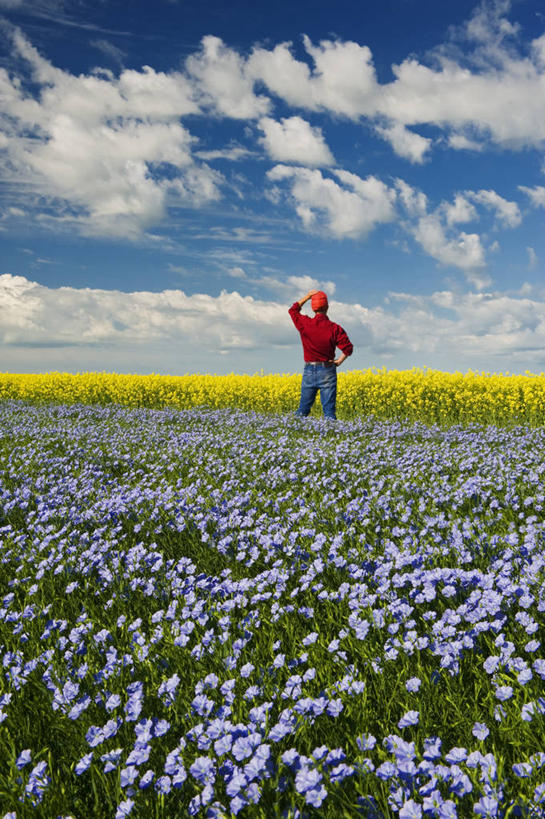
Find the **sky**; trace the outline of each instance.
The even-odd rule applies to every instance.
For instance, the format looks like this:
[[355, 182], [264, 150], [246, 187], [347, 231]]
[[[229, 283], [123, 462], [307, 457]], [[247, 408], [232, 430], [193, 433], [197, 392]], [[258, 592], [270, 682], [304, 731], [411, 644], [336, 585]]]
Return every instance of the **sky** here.
[[545, 8], [541, 0], [334, 0], [278, 0], [271, 4], [243, 0], [0, 0], [0, 371], [19, 372], [240, 373], [301, 371], [302, 345], [287, 312], [290, 305], [314, 288], [328, 292], [331, 319], [344, 326], [355, 348], [344, 369], [431, 367], [444, 370], [524, 373], [545, 371]]

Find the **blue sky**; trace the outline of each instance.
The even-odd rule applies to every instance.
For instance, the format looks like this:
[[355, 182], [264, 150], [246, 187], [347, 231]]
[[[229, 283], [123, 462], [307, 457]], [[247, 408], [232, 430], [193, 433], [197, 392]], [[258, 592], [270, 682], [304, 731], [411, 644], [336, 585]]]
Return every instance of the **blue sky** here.
[[312, 287], [328, 291], [331, 317], [345, 327], [356, 347], [345, 368], [430, 366], [447, 370], [545, 371], [545, 288], [543, 284], [545, 183], [545, 13], [537, 0], [456, 3], [407, 0], [276, 3], [170, 1], [0, 0], [0, 243], [0, 369], [9, 371], [232, 372], [296, 372], [302, 365], [301, 345], [286, 308]]

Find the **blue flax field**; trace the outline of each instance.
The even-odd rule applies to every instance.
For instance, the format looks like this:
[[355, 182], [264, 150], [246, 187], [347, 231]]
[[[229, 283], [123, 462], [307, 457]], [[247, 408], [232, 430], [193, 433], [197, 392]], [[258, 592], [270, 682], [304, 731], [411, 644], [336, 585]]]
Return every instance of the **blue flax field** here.
[[75, 405], [40, 405], [5, 400], [0, 406], [0, 813], [3, 819], [229, 817], [306, 817], [388, 819], [545, 816], [545, 429], [537, 427], [440, 426], [367, 418], [336, 422], [230, 410], [161, 410]]

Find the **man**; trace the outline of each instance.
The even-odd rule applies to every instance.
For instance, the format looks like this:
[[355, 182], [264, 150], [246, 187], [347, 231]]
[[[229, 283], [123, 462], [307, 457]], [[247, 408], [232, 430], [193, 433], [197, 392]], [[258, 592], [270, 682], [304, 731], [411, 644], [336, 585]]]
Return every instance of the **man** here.
[[[289, 313], [295, 326], [300, 334], [303, 347], [305, 365], [302, 379], [300, 403], [296, 415], [308, 416], [317, 394], [318, 389], [325, 418], [336, 419], [337, 369], [353, 351], [353, 346], [343, 328], [327, 318], [328, 304], [327, 296], [323, 291], [311, 290], [305, 296], [291, 306]], [[301, 308], [310, 299], [315, 316], [311, 318], [301, 313]], [[335, 359], [336, 348], [341, 349], [341, 355]]]

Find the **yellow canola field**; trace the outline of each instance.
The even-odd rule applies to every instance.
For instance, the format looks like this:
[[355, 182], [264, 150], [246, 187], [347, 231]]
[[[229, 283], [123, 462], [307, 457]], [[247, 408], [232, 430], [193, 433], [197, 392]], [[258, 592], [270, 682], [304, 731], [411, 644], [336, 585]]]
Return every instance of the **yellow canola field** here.
[[[339, 418], [373, 415], [390, 418], [400, 417], [427, 422], [453, 423], [462, 422], [541, 424], [545, 422], [545, 375], [517, 375], [468, 372], [464, 374], [417, 368], [403, 371], [371, 368], [359, 371], [339, 371], [337, 410]], [[90, 372], [77, 374], [50, 372], [41, 374], [0, 373], [0, 399], [17, 399], [35, 403], [43, 402], [101, 404], [113, 403], [135, 407], [187, 407], [230, 408], [282, 413], [295, 410], [298, 404], [301, 374], [203, 375], [164, 376], [160, 375], [136, 375]], [[318, 400], [312, 412], [318, 416], [321, 412]]]

